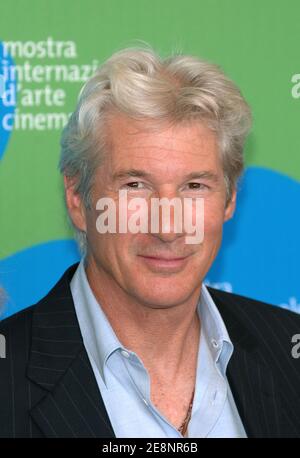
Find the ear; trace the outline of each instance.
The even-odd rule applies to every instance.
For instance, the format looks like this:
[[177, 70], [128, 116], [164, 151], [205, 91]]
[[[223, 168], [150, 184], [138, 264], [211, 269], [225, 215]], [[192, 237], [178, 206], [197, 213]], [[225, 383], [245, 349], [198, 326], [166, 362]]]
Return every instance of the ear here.
[[224, 215], [224, 221], [226, 221], [232, 218], [233, 215], [236, 207], [236, 199], [237, 193], [236, 189], [234, 189], [230, 200], [227, 204]]
[[76, 180], [73, 176], [72, 178], [64, 176], [64, 185], [65, 189], [66, 203], [70, 217], [74, 225], [80, 230], [86, 232], [86, 220], [83, 202], [79, 194], [75, 190]]

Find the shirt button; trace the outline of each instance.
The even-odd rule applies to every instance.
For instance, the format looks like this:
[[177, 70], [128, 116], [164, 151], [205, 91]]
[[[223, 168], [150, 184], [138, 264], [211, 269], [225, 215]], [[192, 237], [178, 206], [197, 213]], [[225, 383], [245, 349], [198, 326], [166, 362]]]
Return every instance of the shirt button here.
[[219, 343], [214, 339], [211, 340], [212, 345], [214, 348], [218, 348], [219, 347]]
[[128, 352], [124, 350], [121, 350], [122, 355], [127, 358], [131, 357], [130, 356]]

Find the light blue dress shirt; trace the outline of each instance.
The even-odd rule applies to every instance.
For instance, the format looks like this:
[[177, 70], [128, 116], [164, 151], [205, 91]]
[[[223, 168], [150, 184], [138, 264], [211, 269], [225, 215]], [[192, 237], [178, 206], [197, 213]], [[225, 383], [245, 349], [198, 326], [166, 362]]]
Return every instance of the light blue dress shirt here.
[[[138, 355], [122, 346], [99, 303], [92, 292], [85, 273], [84, 261], [82, 259], [71, 281], [71, 290], [83, 340], [102, 397], [116, 437], [123, 438], [183, 438], [181, 434], [157, 409], [152, 403], [150, 397], [150, 378], [148, 372]], [[235, 404], [226, 375], [226, 369], [233, 350], [233, 346], [221, 316], [206, 287], [203, 284], [197, 309], [201, 325], [194, 399], [191, 416], [186, 437], [195, 438], [217, 438], [225, 437], [229, 438], [247, 437]]]

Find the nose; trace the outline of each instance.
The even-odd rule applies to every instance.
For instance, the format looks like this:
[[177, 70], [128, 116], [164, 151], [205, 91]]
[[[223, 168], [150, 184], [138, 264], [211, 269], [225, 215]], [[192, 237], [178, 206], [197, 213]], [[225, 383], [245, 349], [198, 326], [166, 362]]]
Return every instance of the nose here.
[[183, 211], [182, 200], [177, 196], [175, 192], [161, 192], [158, 197], [151, 200], [150, 212], [151, 230], [152, 235], [165, 242], [172, 242], [183, 235]]

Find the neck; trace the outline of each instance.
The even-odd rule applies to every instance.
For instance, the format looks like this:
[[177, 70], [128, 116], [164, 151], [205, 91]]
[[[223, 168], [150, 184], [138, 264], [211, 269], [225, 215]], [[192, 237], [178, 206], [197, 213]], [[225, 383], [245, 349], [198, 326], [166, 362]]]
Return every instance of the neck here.
[[196, 356], [198, 348], [200, 331], [200, 322], [197, 311], [197, 307], [201, 286], [186, 302], [174, 306], [161, 308], [157, 305], [151, 307], [137, 302], [111, 281], [108, 275], [104, 273], [99, 277], [99, 272], [87, 264], [86, 273], [90, 286], [96, 298], [100, 304], [120, 342], [128, 349], [136, 353], [141, 359], [149, 371], [156, 373], [158, 377], [162, 374], [168, 374], [170, 381], [176, 378], [179, 373], [183, 371], [188, 362], [185, 356], [187, 354]]

